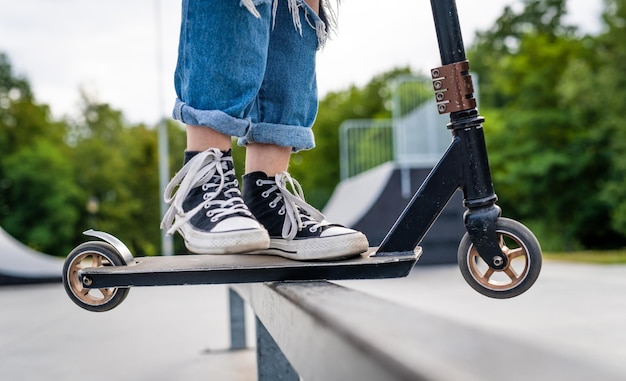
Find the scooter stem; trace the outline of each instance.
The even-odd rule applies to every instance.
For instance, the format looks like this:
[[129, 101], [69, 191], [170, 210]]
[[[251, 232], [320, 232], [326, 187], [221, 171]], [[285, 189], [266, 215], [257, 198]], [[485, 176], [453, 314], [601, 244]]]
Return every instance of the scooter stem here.
[[442, 65], [447, 65], [452, 63], [461, 62], [466, 60], [465, 50], [455, 0], [431, 0], [431, 4], [438, 41]]
[[451, 95], [452, 99], [448, 105], [444, 105], [440, 112], [450, 112], [450, 121], [448, 128], [465, 143], [462, 148], [461, 158], [464, 175], [462, 186], [467, 210], [464, 216], [465, 225], [472, 242], [481, 256], [492, 268], [502, 269], [508, 265], [507, 260], [501, 253], [495, 229], [497, 220], [500, 216], [500, 208], [495, 204], [497, 197], [494, 193], [482, 125], [484, 119], [478, 113], [473, 96], [473, 88], [469, 71], [455, 0], [431, 0], [431, 4], [439, 46], [442, 67], [434, 70], [449, 70], [458, 77], [455, 81], [459, 90]]

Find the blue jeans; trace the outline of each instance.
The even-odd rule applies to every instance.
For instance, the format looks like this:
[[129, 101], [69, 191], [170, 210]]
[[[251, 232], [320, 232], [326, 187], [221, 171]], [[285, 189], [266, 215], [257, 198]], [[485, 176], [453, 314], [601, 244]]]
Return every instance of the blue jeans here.
[[173, 114], [173, 118], [189, 125], [205, 126], [231, 136], [236, 136], [240, 145], [254, 142], [293, 147], [294, 151], [313, 148], [315, 144], [311, 127], [316, 117], [318, 105], [315, 69], [315, 56], [320, 43], [318, 36], [324, 36], [323, 22], [303, 0], [254, 0], [258, 18], [237, 0], [182, 0], [182, 20], [175, 80], [177, 98]]

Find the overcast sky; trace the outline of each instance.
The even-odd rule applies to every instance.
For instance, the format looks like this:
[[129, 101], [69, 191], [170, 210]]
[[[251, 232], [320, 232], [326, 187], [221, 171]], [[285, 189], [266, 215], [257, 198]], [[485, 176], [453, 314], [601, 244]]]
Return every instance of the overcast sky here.
[[[175, 97], [172, 80], [176, 57], [180, 10], [180, 0], [111, 0], [105, 1], [83, 0], [0, 0], [0, 51], [7, 53], [17, 73], [28, 78], [39, 102], [49, 104], [55, 116], [76, 114], [80, 88], [122, 111], [129, 121], [153, 123], [161, 116], [169, 114]], [[318, 82], [321, 95], [333, 90], [341, 90], [352, 84], [363, 85], [375, 75], [399, 66], [410, 66], [413, 70], [426, 72], [440, 64], [429, 0], [343, 0], [339, 13], [340, 28], [336, 36], [318, 56]], [[513, 0], [457, 0], [461, 24], [466, 44], [470, 44], [476, 31], [489, 28], [507, 5], [520, 3]], [[602, 0], [568, 0], [570, 11], [568, 21], [591, 33], [598, 31]]]

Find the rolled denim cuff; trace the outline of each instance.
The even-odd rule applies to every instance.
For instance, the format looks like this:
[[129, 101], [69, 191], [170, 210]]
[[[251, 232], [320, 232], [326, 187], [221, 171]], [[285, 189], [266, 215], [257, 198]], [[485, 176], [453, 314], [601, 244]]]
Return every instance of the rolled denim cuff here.
[[230, 136], [242, 137], [245, 136], [250, 127], [251, 123], [249, 118], [242, 119], [231, 116], [220, 110], [202, 110], [196, 109], [177, 98], [173, 113], [173, 118], [188, 125], [209, 127], [217, 131]]
[[238, 144], [243, 146], [249, 143], [257, 143], [272, 144], [285, 147], [290, 146], [294, 153], [303, 150], [307, 150], [315, 147], [314, 135], [311, 128], [291, 125], [287, 125], [266, 123], [253, 123], [248, 131], [246, 135], [238, 139]]

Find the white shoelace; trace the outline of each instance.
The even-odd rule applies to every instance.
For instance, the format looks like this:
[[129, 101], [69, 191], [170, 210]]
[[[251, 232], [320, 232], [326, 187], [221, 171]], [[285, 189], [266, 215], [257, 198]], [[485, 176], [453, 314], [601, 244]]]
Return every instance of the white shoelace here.
[[[172, 234], [181, 226], [186, 223], [202, 209], [208, 209], [215, 206], [205, 214], [214, 222], [225, 216], [241, 213], [251, 216], [240, 195], [233, 168], [224, 172], [224, 162], [233, 158], [224, 158], [220, 150], [212, 148], [196, 155], [177, 173], [167, 186], [164, 193], [164, 201], [171, 205], [165, 214], [161, 223], [161, 229], [167, 229], [167, 234]], [[189, 211], [184, 212], [183, 203], [191, 190], [201, 185], [204, 192], [204, 201]], [[215, 197], [223, 193], [233, 195], [224, 200], [216, 200]], [[220, 178], [220, 183], [210, 182], [217, 173]], [[225, 177], [232, 175], [233, 180], [225, 183]]]
[[[275, 177], [276, 181], [270, 180], [257, 180], [258, 185], [273, 185], [261, 194], [265, 198], [277, 190], [279, 191], [276, 195], [275, 199], [270, 202], [269, 206], [273, 208], [277, 206], [280, 200], [284, 200], [284, 204], [279, 211], [279, 215], [285, 215], [282, 231], [282, 237], [286, 239], [293, 239], [300, 230], [307, 228], [312, 232], [314, 232], [321, 227], [331, 224], [325, 220], [324, 214], [305, 202], [303, 192], [299, 183], [286, 172], [280, 172]], [[288, 184], [293, 191], [293, 193], [288, 190]], [[307, 214], [301, 214], [300, 209], [306, 213]]]

